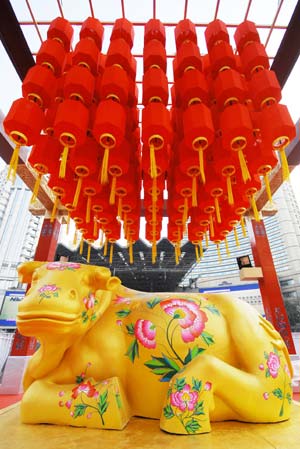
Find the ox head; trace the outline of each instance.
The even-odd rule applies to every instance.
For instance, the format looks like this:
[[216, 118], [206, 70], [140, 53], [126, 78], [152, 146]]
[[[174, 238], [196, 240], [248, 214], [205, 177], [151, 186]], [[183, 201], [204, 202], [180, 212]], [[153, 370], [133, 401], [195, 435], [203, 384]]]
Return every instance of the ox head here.
[[24, 263], [17, 268], [21, 282], [32, 284], [19, 306], [17, 318], [17, 324], [20, 331], [23, 335], [52, 338], [63, 335], [79, 336], [85, 333], [98, 319], [105, 311], [109, 305], [113, 296], [121, 289], [121, 283], [119, 279], [110, 275], [110, 270], [106, 268], [76, 263], [48, 262], [38, 262], [34, 261]]

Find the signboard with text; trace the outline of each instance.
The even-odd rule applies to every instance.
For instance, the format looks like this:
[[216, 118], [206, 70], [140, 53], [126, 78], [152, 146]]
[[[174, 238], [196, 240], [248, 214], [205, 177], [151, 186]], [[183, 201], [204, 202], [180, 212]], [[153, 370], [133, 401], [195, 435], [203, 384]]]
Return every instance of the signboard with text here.
[[18, 309], [18, 305], [20, 301], [24, 298], [25, 294], [25, 290], [7, 290], [5, 294], [0, 312], [0, 327], [16, 327], [16, 317]]

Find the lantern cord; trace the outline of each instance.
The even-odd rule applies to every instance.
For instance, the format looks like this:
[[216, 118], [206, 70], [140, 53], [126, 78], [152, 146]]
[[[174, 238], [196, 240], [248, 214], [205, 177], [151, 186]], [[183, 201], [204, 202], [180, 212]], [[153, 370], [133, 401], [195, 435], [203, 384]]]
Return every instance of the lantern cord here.
[[197, 199], [197, 180], [196, 176], [193, 176], [192, 179], [192, 207], [196, 207], [198, 206]]
[[200, 257], [201, 259], [203, 256], [203, 247], [202, 240], [200, 240], [199, 243]]
[[117, 215], [121, 220], [122, 218], [122, 197], [119, 197], [118, 200], [118, 204]]
[[91, 217], [91, 210], [92, 198], [89, 194], [87, 199], [86, 216], [86, 223], [90, 223]]
[[234, 233], [234, 235], [237, 248], [238, 246], [239, 248], [240, 244], [237, 231], [236, 226], [233, 227]]
[[205, 235], [205, 239], [206, 249], [209, 245], [208, 233], [206, 230]]
[[155, 224], [156, 222], [156, 217], [157, 219], [156, 211], [157, 213], [156, 208], [156, 206], [154, 205], [152, 209], [152, 220]]
[[67, 219], [66, 226], [67, 224], [66, 231], [66, 235], [70, 234], [69, 233], [70, 227], [70, 217], [71, 219], [70, 215], [70, 211], [68, 211]]
[[229, 175], [226, 176], [227, 191], [228, 199], [228, 203], [229, 205], [233, 205], [234, 204], [233, 191], [232, 192], [231, 176]]
[[200, 263], [199, 252], [197, 244], [193, 246], [195, 247], [195, 252], [196, 262], [199, 263]]
[[183, 222], [183, 226], [185, 226], [186, 221], [187, 223], [188, 215], [188, 198], [186, 197], [184, 197], [184, 202], [183, 217], [182, 216]]
[[66, 172], [67, 159], [68, 157], [69, 147], [67, 146], [65, 146], [62, 153], [59, 170], [59, 178], [65, 178]]
[[55, 196], [55, 200], [53, 206], [52, 212], [51, 213], [50, 222], [52, 223], [54, 220], [56, 216], [57, 206], [58, 206], [59, 198], [58, 196]]
[[108, 241], [106, 238], [104, 244], [104, 249], [103, 254], [106, 258], [107, 255], [108, 247]]
[[280, 151], [281, 164], [282, 168], [282, 172], [283, 180], [285, 181], [289, 180], [289, 177], [290, 175], [288, 163], [285, 151], [285, 148], [282, 148]]
[[30, 204], [32, 204], [36, 201], [40, 186], [41, 182], [42, 174], [40, 173], [38, 173], [38, 175], [36, 179], [32, 194], [30, 202]]
[[222, 223], [221, 222], [220, 208], [218, 198], [216, 195], [214, 198], [215, 209], [217, 221], [218, 223]]
[[112, 242], [110, 246], [109, 261], [110, 266], [113, 262], [113, 257], [114, 245]]
[[239, 149], [238, 152], [238, 156], [242, 175], [243, 180], [246, 184], [247, 180], [251, 180], [251, 178], [247, 165], [244, 154], [242, 149]]
[[213, 238], [215, 234], [214, 229], [213, 219], [212, 214], [209, 214], [209, 224], [211, 238], [212, 236]]
[[217, 249], [218, 259], [219, 263], [222, 263], [222, 259], [220, 249], [220, 244], [218, 243], [216, 243]]
[[178, 249], [178, 245], [176, 242], [175, 247], [175, 262], [177, 266], [179, 263], [179, 256]]
[[245, 236], [246, 238], [247, 234], [245, 224], [245, 220], [243, 216], [241, 216], [240, 221], [241, 226], [244, 238]]
[[82, 185], [83, 179], [82, 177], [78, 177], [76, 188], [75, 194], [74, 195], [72, 207], [77, 208], [78, 203], [80, 194], [81, 192]]
[[110, 205], [114, 205], [115, 203], [116, 186], [116, 182], [117, 180], [116, 176], [113, 176], [112, 179], [111, 188], [110, 192], [109, 203]]
[[227, 235], [225, 238], [225, 243], [226, 253], [229, 258], [230, 256], [229, 246], [228, 244]]
[[108, 183], [108, 165], [109, 153], [109, 149], [107, 146], [104, 151], [104, 154], [102, 162], [101, 171], [101, 179], [100, 183], [103, 185]]
[[98, 236], [98, 223], [96, 219], [94, 218], [93, 232], [93, 236], [94, 236], [96, 240]]
[[152, 189], [152, 204], [153, 202], [156, 203], [157, 201], [157, 178], [155, 178], [157, 177], [153, 178]]
[[9, 165], [8, 169], [7, 178], [8, 182], [9, 180], [13, 183], [15, 182], [19, 156], [20, 145], [16, 145], [13, 152]]
[[157, 249], [156, 245], [156, 241], [157, 240], [153, 239], [152, 244], [152, 264], [155, 264], [156, 263]]
[[82, 235], [81, 237], [79, 250], [79, 254], [82, 255], [83, 253], [83, 246], [84, 240]]
[[255, 200], [254, 195], [251, 195], [250, 198], [250, 203], [253, 211], [254, 217], [256, 221], [260, 221], [260, 219], [257, 207]]
[[198, 149], [199, 158], [199, 162], [200, 176], [203, 184], [205, 184], [206, 180], [205, 178], [204, 165], [203, 151], [201, 148], [199, 151]]
[[73, 245], [76, 245], [77, 243], [77, 230], [75, 229], [73, 240]]
[[150, 174], [151, 178], [156, 178], [157, 176], [157, 169], [155, 155], [155, 148], [153, 144], [151, 142], [150, 147]]
[[268, 173], [264, 174], [264, 181], [267, 194], [268, 198], [268, 200], [271, 202], [269, 203], [273, 203], [272, 195], [269, 181], [268, 174], [266, 174]]
[[87, 261], [89, 264], [90, 260], [91, 250], [91, 245], [89, 242], [87, 252]]
[[132, 240], [130, 240], [129, 243], [129, 260], [130, 264], [133, 264], [133, 247]]

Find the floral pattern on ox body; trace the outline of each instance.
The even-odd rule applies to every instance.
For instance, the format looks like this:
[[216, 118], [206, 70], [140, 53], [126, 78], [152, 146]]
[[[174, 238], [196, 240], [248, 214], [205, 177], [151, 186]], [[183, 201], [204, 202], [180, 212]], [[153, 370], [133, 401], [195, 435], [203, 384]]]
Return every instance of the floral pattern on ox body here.
[[[214, 344], [214, 336], [205, 330], [208, 319], [208, 313], [220, 316], [220, 312], [214, 305], [207, 302], [206, 298], [195, 299], [178, 297], [165, 299], [154, 297], [139, 306], [140, 316], [134, 321], [130, 321], [130, 316], [135, 307], [125, 307], [129, 303], [125, 300], [114, 302], [121, 307], [116, 312], [117, 319], [116, 324], [132, 339], [126, 353], [132, 363], [140, 356], [140, 345], [148, 350], [160, 349], [161, 353], [157, 355], [150, 354], [152, 358], [145, 362], [145, 366], [150, 369], [152, 373], [160, 377], [160, 381], [167, 382], [179, 371], [194, 358], [207, 349], [207, 347]], [[179, 335], [181, 340], [187, 347], [184, 354], [176, 348], [175, 335]], [[164, 336], [158, 340], [158, 329], [163, 330]], [[124, 327], [122, 319], [126, 323]], [[164, 312], [163, 317], [160, 311]]]
[[279, 376], [284, 376], [284, 385], [283, 389], [279, 387], [275, 388], [271, 391], [266, 391], [263, 393], [263, 397], [266, 401], [272, 396], [276, 397], [277, 399], [281, 401], [281, 404], [279, 412], [279, 416], [283, 416], [284, 412], [285, 399], [290, 405], [292, 401], [292, 397], [291, 392], [292, 392], [291, 377], [289, 370], [286, 364], [281, 364], [280, 356], [276, 347], [273, 345], [273, 351], [269, 352], [270, 353], [264, 352], [265, 364], [261, 363], [259, 366], [259, 370], [264, 371], [266, 378], [275, 379], [279, 378]]
[[81, 315], [83, 323], [87, 323], [89, 321], [93, 321], [97, 318], [97, 314], [95, 312], [95, 307], [98, 303], [98, 301], [95, 296], [94, 293], [90, 292], [87, 296], [83, 298], [83, 302], [86, 310], [83, 311]]
[[63, 271], [65, 270], [74, 271], [81, 268], [81, 264], [77, 263], [67, 262], [51, 262], [46, 265], [46, 268], [49, 270], [56, 270]]
[[[59, 407], [66, 407], [70, 416], [75, 419], [79, 417], [83, 416], [87, 419], [91, 419], [94, 414], [99, 416], [102, 426], [106, 425], [104, 416], [107, 411], [109, 406], [108, 397], [108, 390], [110, 387], [110, 380], [95, 383], [91, 383], [91, 380], [86, 378], [87, 370], [91, 365], [89, 362], [84, 370], [80, 375], [76, 376], [76, 381], [77, 385], [72, 389], [71, 397], [66, 397], [66, 392], [62, 390], [58, 392], [59, 401], [58, 403]], [[118, 408], [122, 409], [122, 403], [119, 391], [114, 390], [114, 395]]]
[[211, 382], [207, 381], [203, 388], [200, 380], [193, 378], [191, 382], [187, 383], [185, 378], [177, 378], [175, 382], [172, 382], [168, 391], [168, 403], [163, 409], [164, 417], [168, 420], [174, 419], [179, 420], [187, 433], [190, 434], [196, 433], [202, 426], [201, 421], [205, 415], [204, 406], [204, 397], [205, 393], [211, 390], [212, 386]]
[[49, 299], [58, 298], [60, 288], [55, 284], [47, 284], [45, 285], [44, 285], [38, 289], [39, 295], [39, 303], [41, 303], [43, 299]]

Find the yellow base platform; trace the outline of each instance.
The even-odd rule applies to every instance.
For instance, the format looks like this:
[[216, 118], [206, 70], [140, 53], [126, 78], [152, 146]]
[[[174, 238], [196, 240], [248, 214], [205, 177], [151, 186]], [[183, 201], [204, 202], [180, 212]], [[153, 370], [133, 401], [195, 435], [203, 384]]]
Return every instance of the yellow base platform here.
[[194, 449], [198, 447], [202, 449], [239, 449], [243, 448], [256, 449], [299, 449], [299, 433], [300, 411], [299, 403], [293, 403], [292, 410], [292, 418], [287, 422], [272, 424], [251, 424], [232, 422], [212, 423], [212, 433], [190, 436], [179, 436], [168, 434], [159, 430], [159, 421], [137, 418], [132, 418], [128, 425], [123, 431], [105, 430], [99, 430], [48, 425], [26, 425], [20, 423], [19, 412], [19, 404], [14, 405], [0, 411], [0, 448], [29, 449], [60, 449], [84, 447], [91, 449], [102, 447], [103, 448], [125, 449], [129, 448], [140, 449], [152, 449], [168, 447], [175, 449]]

